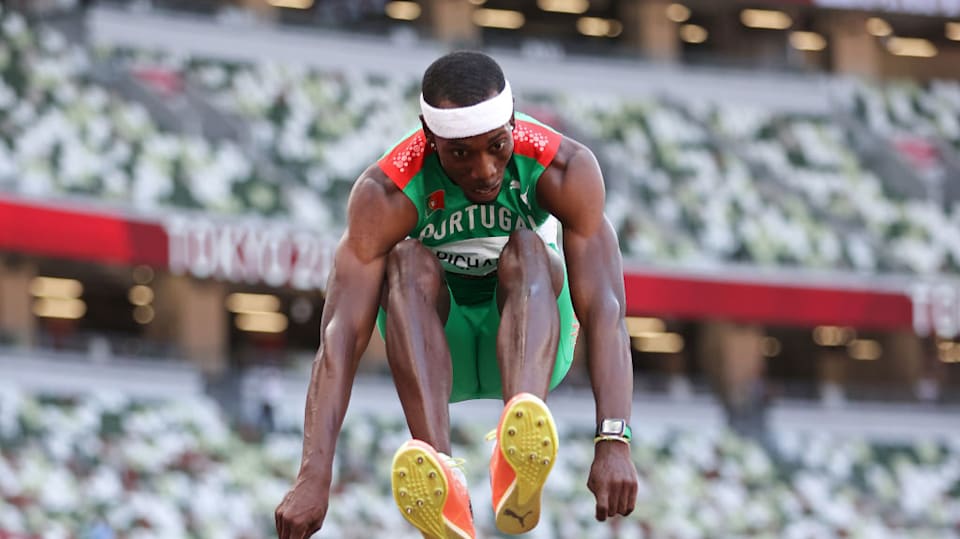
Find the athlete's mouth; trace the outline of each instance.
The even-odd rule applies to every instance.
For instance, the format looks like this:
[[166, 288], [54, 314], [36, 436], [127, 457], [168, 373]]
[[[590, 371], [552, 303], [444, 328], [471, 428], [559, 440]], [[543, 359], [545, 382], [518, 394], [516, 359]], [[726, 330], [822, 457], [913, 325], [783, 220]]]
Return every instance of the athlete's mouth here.
[[469, 199], [476, 203], [488, 203], [493, 201], [499, 196], [500, 184], [499, 182], [495, 185], [490, 187], [470, 189]]
[[487, 198], [492, 196], [496, 196], [500, 189], [502, 184], [502, 177], [492, 184], [485, 186], [479, 186], [472, 189], [473, 194], [479, 197], [483, 198]]

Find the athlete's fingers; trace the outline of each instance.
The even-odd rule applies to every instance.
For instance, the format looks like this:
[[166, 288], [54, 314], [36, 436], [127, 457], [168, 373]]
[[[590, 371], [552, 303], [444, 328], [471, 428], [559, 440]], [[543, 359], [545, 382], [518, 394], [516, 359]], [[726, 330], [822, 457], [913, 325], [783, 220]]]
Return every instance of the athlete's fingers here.
[[629, 490], [630, 486], [628, 481], [621, 481], [620, 484], [617, 509], [617, 514], [622, 515], [624, 514], [628, 505], [629, 495]]
[[286, 519], [282, 513], [278, 510], [277, 514], [278, 520], [278, 533], [279, 539], [289, 539], [289, 531]]
[[621, 509], [624, 504], [623, 502], [625, 491], [624, 486], [620, 481], [616, 481], [612, 487], [611, 505], [610, 512], [613, 513], [609, 516], [615, 516], [621, 514]]
[[595, 491], [596, 499], [596, 519], [601, 522], [605, 521], [608, 513], [608, 493], [605, 486], [601, 486]]
[[618, 514], [622, 489], [620, 481], [614, 481], [609, 486], [610, 495], [608, 499], [609, 501], [607, 511], [607, 516], [612, 518]]
[[302, 525], [293, 527], [292, 535], [291, 539], [308, 539], [309, 537], [306, 525]]
[[635, 508], [638, 492], [638, 485], [636, 481], [632, 481], [628, 486], [628, 492], [626, 497], [627, 503], [625, 510], [622, 514], [626, 516], [632, 513]]
[[286, 539], [298, 539], [298, 531], [296, 525], [288, 520], [285, 524], [285, 533]]
[[632, 484], [629, 482], [623, 482], [620, 494], [618, 510], [618, 514], [626, 516], [632, 508], [631, 501], [631, 496]]

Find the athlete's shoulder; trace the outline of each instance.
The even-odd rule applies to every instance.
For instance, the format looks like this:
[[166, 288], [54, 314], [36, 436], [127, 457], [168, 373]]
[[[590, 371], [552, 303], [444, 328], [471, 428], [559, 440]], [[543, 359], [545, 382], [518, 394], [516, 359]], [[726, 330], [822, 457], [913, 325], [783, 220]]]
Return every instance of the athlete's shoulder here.
[[552, 128], [528, 115], [517, 112], [515, 116], [515, 124], [513, 132], [514, 146], [514, 154], [524, 156], [535, 160], [544, 167], [550, 166], [564, 138], [561, 134]]
[[386, 175], [378, 163], [369, 166], [358, 178], [352, 187], [347, 205], [359, 202], [361, 206], [377, 205], [381, 203], [393, 204], [395, 200], [406, 199], [401, 190], [391, 178]]
[[409, 230], [416, 222], [416, 209], [394, 181], [385, 174], [378, 164], [373, 164], [365, 170], [354, 184], [349, 195], [347, 205], [348, 221], [352, 223], [357, 220], [375, 222], [383, 224], [395, 221], [407, 224]]
[[410, 201], [394, 183], [379, 168], [376, 164], [371, 164], [359, 177], [353, 186], [347, 202], [347, 212], [346, 227], [341, 240], [341, 246], [345, 246], [361, 261], [368, 262], [384, 255], [411, 232], [416, 225], [418, 217], [416, 209]]
[[402, 190], [422, 169], [424, 160], [432, 152], [427, 143], [422, 127], [409, 133], [382, 156], [377, 163], [380, 170]]

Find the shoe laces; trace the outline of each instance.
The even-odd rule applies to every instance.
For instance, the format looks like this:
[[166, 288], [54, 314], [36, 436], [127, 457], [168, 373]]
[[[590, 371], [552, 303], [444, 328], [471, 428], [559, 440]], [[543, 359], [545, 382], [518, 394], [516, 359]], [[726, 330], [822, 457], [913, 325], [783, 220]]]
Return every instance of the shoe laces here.
[[444, 453], [438, 453], [444, 461], [450, 468], [462, 470], [463, 472], [466, 461], [466, 459], [462, 458], [456, 458], [448, 455]]
[[466, 460], [462, 458], [456, 458], [441, 452], [440, 451], [439, 455], [443, 461], [451, 470], [454, 476], [458, 478], [465, 488], [467, 485], [467, 481], [465, 471], [465, 464]]

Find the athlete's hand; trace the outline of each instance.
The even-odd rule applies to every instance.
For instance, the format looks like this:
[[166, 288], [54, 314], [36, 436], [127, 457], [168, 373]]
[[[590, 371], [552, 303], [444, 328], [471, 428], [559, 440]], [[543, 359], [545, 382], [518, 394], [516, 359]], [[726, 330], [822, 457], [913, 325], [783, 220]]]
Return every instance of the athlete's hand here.
[[596, 499], [596, 520], [601, 521], [616, 515], [629, 515], [635, 507], [638, 488], [638, 479], [636, 469], [631, 459], [630, 446], [618, 441], [601, 441], [595, 445], [595, 455], [587, 483], [588, 487]]
[[329, 496], [329, 481], [306, 478], [299, 475], [295, 484], [286, 495], [275, 511], [275, 522], [279, 539], [308, 539], [321, 527], [328, 508]]

